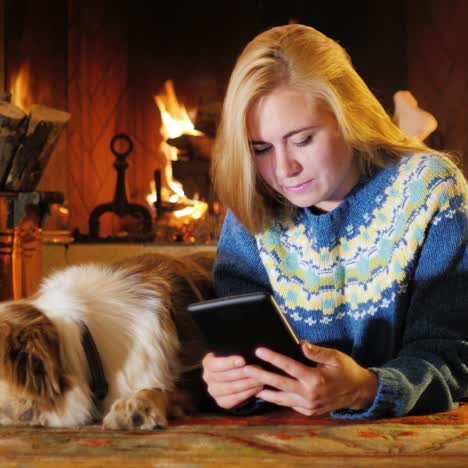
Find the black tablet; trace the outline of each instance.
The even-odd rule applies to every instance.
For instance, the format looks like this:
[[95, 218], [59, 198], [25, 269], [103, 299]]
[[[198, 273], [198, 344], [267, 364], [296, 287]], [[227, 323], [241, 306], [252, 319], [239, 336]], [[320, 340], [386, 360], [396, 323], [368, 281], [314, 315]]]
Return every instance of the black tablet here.
[[254, 355], [255, 349], [261, 346], [269, 348], [312, 366], [312, 362], [306, 359], [302, 352], [299, 341], [273, 296], [265, 293], [252, 293], [241, 295], [231, 296], [192, 304], [188, 306], [187, 310], [197, 325], [205, 339], [209, 350], [220, 356], [238, 354], [242, 355], [248, 363], [256, 364], [269, 368], [271, 367]]

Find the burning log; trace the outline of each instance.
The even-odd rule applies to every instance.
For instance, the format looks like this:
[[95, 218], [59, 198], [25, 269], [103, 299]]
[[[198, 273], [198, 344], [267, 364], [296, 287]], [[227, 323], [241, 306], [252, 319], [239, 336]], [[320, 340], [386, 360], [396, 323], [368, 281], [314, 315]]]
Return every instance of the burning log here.
[[191, 159], [211, 159], [211, 152], [222, 107], [222, 103], [216, 102], [203, 105], [198, 108], [195, 124], [195, 128], [203, 134], [196, 134], [184, 133], [177, 137], [167, 139], [166, 143], [178, 149], [180, 155], [189, 157]]
[[13, 191], [30, 191], [35, 189], [47, 164], [52, 152], [70, 117], [69, 113], [57, 110], [46, 106], [38, 105], [33, 105], [30, 112], [28, 125], [26, 133], [21, 137], [19, 145], [16, 150], [5, 183], [5, 189]]
[[5, 180], [9, 172], [12, 160], [20, 140], [26, 131], [27, 121], [26, 114], [18, 107], [6, 101], [0, 101], [0, 189], [4, 186]]
[[195, 121], [195, 128], [204, 133], [208, 137], [214, 138], [216, 134], [217, 127], [219, 122], [222, 109], [222, 102], [209, 102], [211, 103], [201, 104], [198, 109]]
[[180, 152], [179, 155], [187, 155], [191, 159], [195, 159], [199, 158], [204, 159], [211, 159], [211, 152], [213, 143], [213, 139], [204, 135], [196, 135], [184, 134], [178, 137], [166, 140], [167, 144], [177, 148]]

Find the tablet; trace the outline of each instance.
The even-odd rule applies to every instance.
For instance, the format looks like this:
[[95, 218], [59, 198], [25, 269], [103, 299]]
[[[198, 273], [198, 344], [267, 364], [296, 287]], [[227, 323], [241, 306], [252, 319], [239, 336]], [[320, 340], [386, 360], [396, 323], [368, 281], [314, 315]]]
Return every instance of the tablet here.
[[263, 368], [273, 368], [254, 355], [255, 349], [261, 346], [266, 347], [304, 363], [312, 365], [311, 361], [304, 357], [297, 337], [273, 296], [265, 293], [253, 293], [233, 296], [191, 304], [187, 308], [188, 313], [194, 320], [204, 337], [209, 350], [219, 356], [239, 354], [245, 358], [247, 363], [261, 365]]

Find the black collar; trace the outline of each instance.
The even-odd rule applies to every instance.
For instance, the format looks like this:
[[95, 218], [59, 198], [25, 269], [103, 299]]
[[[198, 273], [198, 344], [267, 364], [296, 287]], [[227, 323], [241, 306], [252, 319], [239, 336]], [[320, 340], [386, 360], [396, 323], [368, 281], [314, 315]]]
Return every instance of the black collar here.
[[108, 392], [108, 384], [106, 380], [101, 360], [95, 342], [87, 325], [82, 321], [82, 332], [81, 341], [88, 363], [90, 375], [90, 387], [93, 397], [93, 399], [96, 405], [105, 398]]

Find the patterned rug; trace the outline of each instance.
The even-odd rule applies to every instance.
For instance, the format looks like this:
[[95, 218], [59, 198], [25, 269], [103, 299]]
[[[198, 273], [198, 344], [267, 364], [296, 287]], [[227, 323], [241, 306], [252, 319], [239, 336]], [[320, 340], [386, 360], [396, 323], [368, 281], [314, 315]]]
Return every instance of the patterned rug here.
[[98, 426], [81, 427], [72, 430], [33, 428], [0, 428], [0, 466], [17, 467], [39, 467], [76, 466], [85, 467], [124, 466], [183, 466], [187, 467], [240, 465], [244, 467], [255, 466], [362, 466], [425, 467], [440, 466], [449, 467], [468, 466], [468, 403], [453, 411], [426, 416], [418, 416], [368, 422], [346, 422], [323, 418], [309, 418], [283, 410], [251, 417], [226, 417], [218, 415], [204, 415], [172, 423], [168, 429], [149, 433], [104, 431]]

